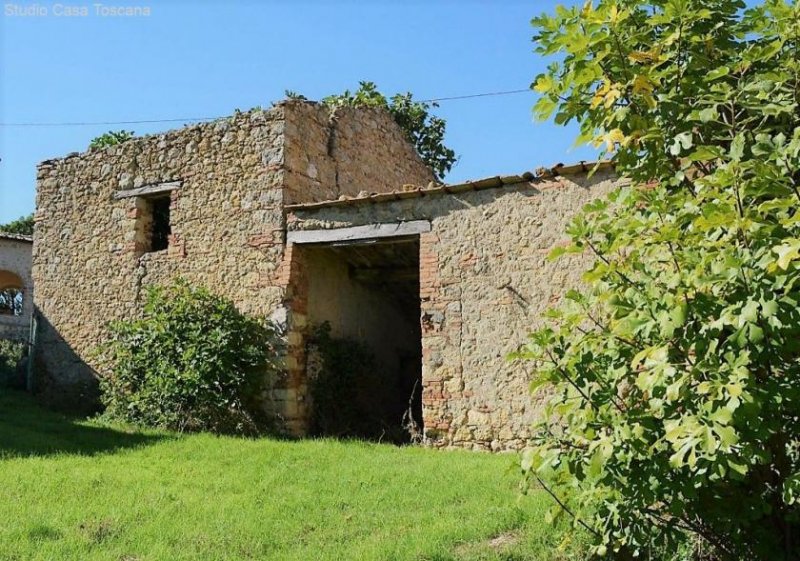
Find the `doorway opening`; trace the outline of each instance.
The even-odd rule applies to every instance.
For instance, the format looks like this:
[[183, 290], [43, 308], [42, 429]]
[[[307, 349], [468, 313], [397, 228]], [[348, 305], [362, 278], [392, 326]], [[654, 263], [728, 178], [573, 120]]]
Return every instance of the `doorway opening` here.
[[308, 319], [311, 326], [323, 326], [325, 341], [317, 347], [318, 357], [313, 357], [315, 344], [312, 336], [309, 364], [309, 384], [312, 401], [312, 432], [331, 436], [367, 438], [400, 443], [418, 441], [422, 434], [422, 362], [419, 289], [419, 236], [404, 236], [369, 240], [345, 241], [302, 245], [308, 283]]

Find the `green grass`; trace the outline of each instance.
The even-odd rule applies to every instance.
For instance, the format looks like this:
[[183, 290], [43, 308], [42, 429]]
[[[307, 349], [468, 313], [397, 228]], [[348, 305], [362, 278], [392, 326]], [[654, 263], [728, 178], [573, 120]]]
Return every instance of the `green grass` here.
[[542, 493], [520, 498], [512, 456], [440, 451], [366, 443], [325, 440], [289, 441], [220, 437], [204, 434], [185, 436], [70, 419], [38, 408], [26, 394], [0, 392], [0, 560], [11, 560], [247, 560], [524, 560], [549, 561], [569, 558], [558, 551], [563, 535], [542, 521], [549, 501]]

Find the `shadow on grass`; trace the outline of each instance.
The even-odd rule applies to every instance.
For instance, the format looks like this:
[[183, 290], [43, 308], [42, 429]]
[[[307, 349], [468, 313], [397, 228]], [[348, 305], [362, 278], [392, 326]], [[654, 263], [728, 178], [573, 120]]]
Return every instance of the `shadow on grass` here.
[[47, 410], [38, 405], [31, 396], [22, 392], [0, 389], [0, 459], [18, 457], [43, 456], [61, 454], [90, 455], [105, 453], [152, 444], [171, 437], [154, 433], [137, 432], [91, 424], [81, 423], [82, 419], [68, 416]]

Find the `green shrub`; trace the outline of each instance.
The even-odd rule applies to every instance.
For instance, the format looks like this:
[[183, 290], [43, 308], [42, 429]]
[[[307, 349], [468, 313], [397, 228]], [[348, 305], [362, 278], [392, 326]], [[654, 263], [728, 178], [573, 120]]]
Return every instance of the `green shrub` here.
[[552, 398], [522, 464], [530, 478], [548, 487], [594, 535], [597, 554], [647, 558], [655, 547], [674, 552], [700, 543], [715, 560], [797, 560], [800, 550], [800, 191], [800, 4], [771, 0], [749, 9], [739, 0], [600, 0], [535, 19], [539, 53], [561, 57], [536, 79], [538, 116], [581, 125], [581, 140], [604, 146], [622, 176], [632, 181], [609, 198], [588, 205], [568, 228], [569, 244], [553, 252], [592, 255], [595, 263], [582, 277], [586, 284], [567, 294], [564, 303], [550, 314], [552, 324], [534, 333], [522, 356], [535, 362], [535, 385], [549, 385]]
[[143, 315], [140, 319], [113, 322], [110, 326], [110, 341], [100, 351], [109, 373], [101, 378], [102, 401], [109, 417], [139, 424], [179, 430], [208, 430], [216, 432], [252, 434], [265, 430], [269, 420], [264, 417], [259, 404], [267, 378], [278, 371], [279, 343], [278, 333], [271, 325], [243, 314], [230, 301], [203, 288], [195, 288], [180, 280], [169, 286], [149, 289]]
[[113, 131], [109, 131], [99, 136], [92, 139], [89, 146], [92, 149], [99, 149], [116, 145], [131, 139], [134, 137], [134, 131], [129, 131], [122, 129], [124, 130]]
[[34, 217], [32, 213], [5, 224], [0, 225], [0, 232], [15, 234], [32, 236], [34, 232]]
[[312, 434], [330, 436], [375, 439], [383, 437], [391, 440], [398, 435], [392, 434], [396, 424], [386, 417], [387, 388], [373, 354], [367, 346], [357, 341], [345, 338], [332, 338], [330, 324], [326, 322], [315, 328], [310, 339], [311, 359], [315, 364], [310, 370], [314, 371], [309, 380], [312, 401], [311, 426]]
[[0, 339], [0, 387], [20, 387], [25, 383], [20, 378], [19, 366], [25, 355], [25, 350], [26, 344], [21, 342]]

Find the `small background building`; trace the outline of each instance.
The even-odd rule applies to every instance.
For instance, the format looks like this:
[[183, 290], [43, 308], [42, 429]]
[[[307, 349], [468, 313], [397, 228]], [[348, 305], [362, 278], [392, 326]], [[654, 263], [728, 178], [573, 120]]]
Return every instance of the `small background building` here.
[[310, 409], [308, 339], [313, 326], [328, 321], [334, 335], [352, 337], [371, 347], [401, 407], [413, 399], [428, 443], [495, 449], [521, 447], [539, 407], [530, 399], [526, 367], [505, 359], [540, 321], [542, 311], [580, 280], [583, 256], [552, 264], [545, 257], [561, 239], [566, 223], [586, 202], [611, 190], [616, 179], [604, 168], [590, 179], [582, 166], [440, 187], [388, 113], [377, 109], [339, 109], [332, 115], [327, 107], [309, 102], [286, 101], [267, 111], [257, 111], [43, 163], [39, 166], [33, 272], [41, 316], [38, 390], [50, 397], [90, 405], [97, 387], [92, 352], [105, 338], [107, 321], [139, 314], [144, 288], [180, 276], [230, 297], [243, 311], [272, 319], [284, 328], [287, 342], [286, 371], [271, 383], [264, 405], [280, 417], [289, 433], [302, 434], [308, 429]]
[[33, 284], [31, 271], [32, 237], [0, 232], [0, 339], [9, 339], [19, 341], [24, 341], [28, 339], [33, 308]]

